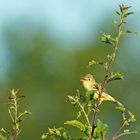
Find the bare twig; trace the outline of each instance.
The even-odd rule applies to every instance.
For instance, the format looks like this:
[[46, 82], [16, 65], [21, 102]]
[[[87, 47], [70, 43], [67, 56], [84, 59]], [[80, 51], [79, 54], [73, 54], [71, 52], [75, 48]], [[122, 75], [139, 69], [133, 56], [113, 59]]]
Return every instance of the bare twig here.
[[124, 127], [125, 125], [125, 121], [120, 127], [113, 135], [111, 139], [111, 140], [115, 140], [117, 137], [117, 136]]

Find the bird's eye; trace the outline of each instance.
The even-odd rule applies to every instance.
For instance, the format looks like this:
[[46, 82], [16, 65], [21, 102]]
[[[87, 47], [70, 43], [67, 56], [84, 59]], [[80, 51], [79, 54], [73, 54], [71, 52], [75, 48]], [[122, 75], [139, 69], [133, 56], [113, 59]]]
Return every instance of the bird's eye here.
[[90, 81], [90, 78], [87, 79]]

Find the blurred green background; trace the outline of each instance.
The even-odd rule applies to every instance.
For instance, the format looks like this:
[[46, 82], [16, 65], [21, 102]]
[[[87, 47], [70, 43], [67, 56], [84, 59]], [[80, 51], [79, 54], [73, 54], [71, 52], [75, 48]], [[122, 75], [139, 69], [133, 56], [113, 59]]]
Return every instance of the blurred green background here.
[[[22, 129], [23, 131], [19, 137], [20, 140], [30, 139], [39, 140], [43, 132], [49, 127], [57, 126], [55, 127], [63, 126], [63, 122], [67, 120], [74, 119], [76, 111], [67, 101], [67, 95], [71, 95], [74, 94], [76, 89], [80, 89], [81, 93], [85, 92], [79, 80], [81, 76], [90, 73], [94, 74], [98, 82], [101, 82], [104, 73], [102, 67], [98, 66], [97, 67], [87, 68], [88, 62], [93, 59], [100, 60], [104, 59], [106, 55], [110, 52], [111, 48], [100, 42], [100, 34], [103, 32], [115, 34], [115, 27], [112, 23], [112, 19], [117, 19], [117, 16], [114, 11], [118, 9], [118, 4], [125, 3], [132, 6], [131, 10], [135, 12], [135, 15], [129, 17], [125, 28], [129, 28], [138, 31], [140, 30], [140, 17], [139, 0], [131, 1], [125, 0], [127, 1], [117, 0], [119, 1], [105, 0], [100, 1], [96, 0], [47, 0], [49, 1], [41, 0], [30, 1], [24, 0], [14, 0], [10, 1], [6, 0], [0, 0], [0, 72], [0, 89], [1, 93], [0, 100], [0, 111], [1, 109], [0, 127], [9, 128], [11, 127], [10, 120], [7, 109], [8, 95], [8, 89], [15, 88], [20, 88], [22, 93], [27, 97], [21, 104], [23, 108], [32, 112], [32, 114], [22, 125]], [[117, 81], [110, 84], [108, 90], [111, 94], [125, 104], [127, 108], [131, 110], [137, 116], [137, 123], [131, 126], [132, 129], [140, 130], [140, 124], [139, 102], [140, 96], [140, 58], [139, 54], [140, 50], [139, 44], [140, 40], [140, 36], [131, 35], [127, 35], [122, 38], [115, 63], [113, 69], [125, 73], [125, 80], [119, 82]], [[120, 118], [119, 113], [114, 110], [114, 107], [111, 103], [105, 102], [101, 109], [100, 116], [101, 120], [109, 124], [110, 126], [108, 136], [118, 128]], [[139, 134], [121, 138], [124, 140], [138, 140], [140, 137], [140, 132]], [[70, 134], [79, 135], [77, 129], [73, 129]]]

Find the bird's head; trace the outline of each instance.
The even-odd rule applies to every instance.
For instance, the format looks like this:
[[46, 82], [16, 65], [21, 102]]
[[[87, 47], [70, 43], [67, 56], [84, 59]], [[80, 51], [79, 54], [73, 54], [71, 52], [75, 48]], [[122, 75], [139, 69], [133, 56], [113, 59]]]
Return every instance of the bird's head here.
[[89, 90], [93, 90], [94, 86], [96, 83], [94, 78], [91, 74], [87, 74], [83, 77], [81, 77], [80, 81], [82, 81], [83, 85], [84, 86], [86, 90], [91, 91]]
[[80, 81], [85, 82], [90, 82], [88, 81], [92, 82], [95, 82], [95, 80], [91, 74], [87, 74], [83, 77], [81, 77]]

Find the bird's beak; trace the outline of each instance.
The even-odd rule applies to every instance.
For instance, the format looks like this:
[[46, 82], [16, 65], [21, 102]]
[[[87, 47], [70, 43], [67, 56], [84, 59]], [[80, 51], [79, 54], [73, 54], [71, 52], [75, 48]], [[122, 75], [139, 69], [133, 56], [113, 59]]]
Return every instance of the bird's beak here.
[[82, 82], [86, 80], [84, 77], [81, 77], [80, 80]]

